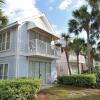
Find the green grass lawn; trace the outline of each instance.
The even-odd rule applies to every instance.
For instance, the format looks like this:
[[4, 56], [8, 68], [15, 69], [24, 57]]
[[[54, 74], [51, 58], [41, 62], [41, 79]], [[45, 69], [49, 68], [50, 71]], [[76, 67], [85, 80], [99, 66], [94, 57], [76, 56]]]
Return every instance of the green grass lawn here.
[[100, 100], [100, 89], [89, 89], [85, 88], [71, 87], [67, 86], [69, 87], [54, 87], [47, 89], [42, 90], [38, 93], [41, 94], [41, 93], [48, 97], [48, 100]]

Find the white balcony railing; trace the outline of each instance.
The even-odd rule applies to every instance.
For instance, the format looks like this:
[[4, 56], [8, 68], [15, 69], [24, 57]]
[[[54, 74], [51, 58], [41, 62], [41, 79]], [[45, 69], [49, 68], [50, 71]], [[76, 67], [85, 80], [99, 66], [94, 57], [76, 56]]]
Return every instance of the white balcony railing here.
[[59, 57], [61, 53], [61, 51], [59, 47], [55, 47], [55, 46], [52, 48], [51, 44], [48, 43], [37, 39], [33, 39], [29, 41], [29, 53], [38, 54], [42, 55], [40, 54], [45, 55], [53, 56], [58, 57]]

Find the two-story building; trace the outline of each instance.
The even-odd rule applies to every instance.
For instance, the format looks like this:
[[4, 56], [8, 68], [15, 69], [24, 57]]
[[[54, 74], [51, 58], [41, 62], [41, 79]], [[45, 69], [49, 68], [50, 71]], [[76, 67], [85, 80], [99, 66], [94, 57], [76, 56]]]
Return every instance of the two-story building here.
[[[57, 60], [57, 72], [58, 76], [61, 75], [65, 75], [69, 74], [68, 64], [67, 61], [65, 52], [62, 52], [61, 55], [60, 59]], [[78, 74], [78, 70], [77, 61], [77, 56], [76, 55], [73, 51], [69, 53], [69, 64], [71, 71], [72, 74]], [[80, 54], [79, 57], [79, 72], [81, 73], [86, 70], [87, 70], [86, 63], [84, 55]]]
[[0, 79], [9, 79], [23, 77], [36, 77], [42, 79], [44, 84], [47, 84], [53, 81], [57, 75], [56, 68], [56, 59], [59, 58], [60, 54], [60, 48], [55, 46], [52, 46], [51, 43], [53, 41], [59, 39], [55, 32], [49, 23], [45, 15], [43, 14], [42, 14], [29, 18], [25, 18], [27, 19], [20, 20], [8, 25], [0, 30]]

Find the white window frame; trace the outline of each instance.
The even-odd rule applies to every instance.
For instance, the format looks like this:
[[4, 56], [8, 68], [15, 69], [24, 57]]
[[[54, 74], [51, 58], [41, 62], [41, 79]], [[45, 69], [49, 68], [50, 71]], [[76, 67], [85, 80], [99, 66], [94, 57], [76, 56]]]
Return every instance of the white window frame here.
[[[11, 34], [8, 35], [10, 35], [9, 48], [7, 50], [7, 41], [8, 43], [7, 38], [8, 32], [10, 33], [10, 31], [9, 31], [4, 32], [0, 33], [0, 35], [4, 36], [2, 35], [5, 34], [5, 43], [4, 41], [5, 45], [5, 48], [4, 46], [5, 50], [2, 50], [2, 44], [3, 42], [1, 42], [0, 45], [1, 43], [1, 48], [0, 52], [1, 52], [5, 51], [10, 50], [11, 46]], [[3, 37], [2, 36], [2, 41], [3, 41]]]

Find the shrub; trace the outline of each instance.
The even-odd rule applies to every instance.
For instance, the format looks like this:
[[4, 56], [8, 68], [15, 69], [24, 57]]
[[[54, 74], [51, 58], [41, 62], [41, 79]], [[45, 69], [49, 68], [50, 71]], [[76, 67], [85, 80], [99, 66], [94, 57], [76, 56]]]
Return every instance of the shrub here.
[[78, 75], [64, 76], [60, 76], [56, 79], [58, 80], [58, 84], [63, 85], [71, 85], [83, 87], [91, 87], [92, 85], [92, 84], [96, 83], [96, 76], [93, 74], [89, 74], [85, 75], [81, 74], [82, 75]]
[[1, 80], [0, 83], [0, 100], [34, 100], [34, 98], [36, 94], [40, 88], [41, 84], [41, 81], [37, 79], [15, 79], [13, 80]]
[[100, 83], [96, 82], [98, 83], [94, 83], [92, 87], [93, 88], [95, 88], [100, 89]]
[[100, 72], [99, 72], [95, 75], [97, 75], [97, 82], [100, 82]]

